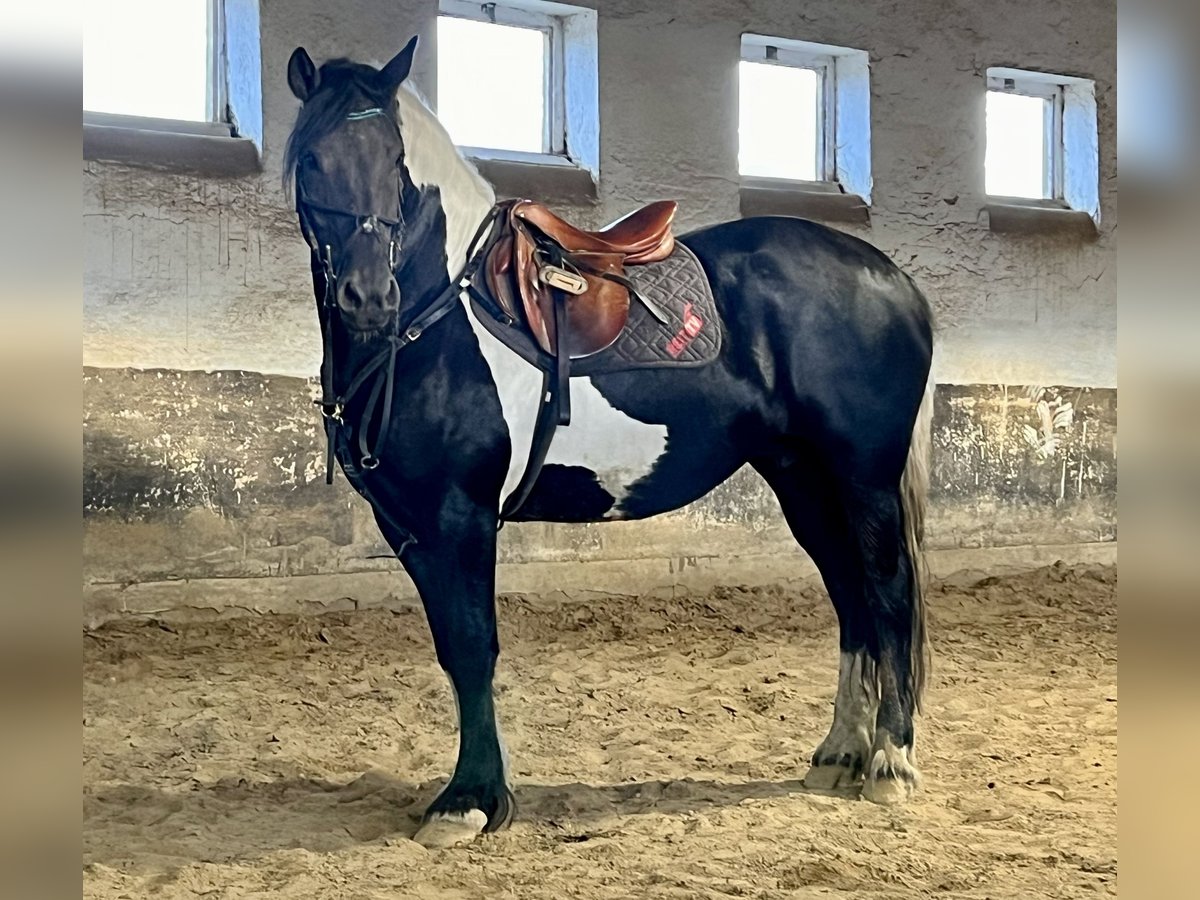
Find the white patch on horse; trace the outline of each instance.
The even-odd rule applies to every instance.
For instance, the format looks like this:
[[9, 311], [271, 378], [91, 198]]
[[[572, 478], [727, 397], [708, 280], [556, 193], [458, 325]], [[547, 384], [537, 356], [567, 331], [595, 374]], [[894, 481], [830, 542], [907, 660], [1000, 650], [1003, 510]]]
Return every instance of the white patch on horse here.
[[500, 498], [500, 505], [516, 490], [523, 475], [531, 452], [536, 416], [542, 385], [542, 377], [539, 371], [519, 357], [499, 341], [478, 322], [472, 308], [468, 305], [468, 318], [478, 340], [482, 354], [490, 369], [500, 400], [503, 415], [508, 429], [512, 450], [505, 481]]
[[806, 786], [818, 789], [832, 789], [852, 784], [862, 777], [870, 757], [875, 735], [875, 722], [879, 704], [877, 692], [872, 689], [873, 675], [868, 669], [872, 664], [863, 651], [840, 654], [838, 685], [833, 721], [829, 734], [814, 753], [813, 764], [804, 779]]
[[413, 840], [429, 849], [444, 849], [472, 842], [487, 826], [487, 816], [482, 810], [472, 809], [464, 813], [436, 813], [415, 833]]
[[547, 463], [581, 466], [595, 472], [602, 487], [615, 501], [616, 514], [608, 518], [619, 518], [620, 504], [632, 484], [649, 473], [666, 449], [667, 430], [664, 425], [643, 423], [618, 410], [607, 401], [595, 386], [591, 378], [576, 378], [571, 380], [572, 425], [558, 430], [547, 456]]
[[920, 786], [921, 778], [916, 766], [916, 756], [915, 747], [896, 744], [888, 729], [878, 729], [874, 743], [875, 749], [862, 792], [864, 798], [877, 804], [892, 805], [907, 801]]
[[[456, 278], [463, 268], [469, 243], [480, 223], [495, 203], [494, 190], [461, 155], [441, 123], [412, 89], [404, 84], [397, 92], [398, 118], [405, 154], [405, 165], [414, 185], [438, 187], [445, 216], [447, 232], [445, 251], [449, 278]], [[541, 374], [493, 338], [477, 321], [469, 304], [464, 298], [469, 320], [498, 391], [504, 420], [508, 428], [512, 449], [506, 480], [500, 498], [501, 504], [518, 485], [532, 446], [533, 423], [541, 387]]]
[[[620, 503], [632, 484], [650, 472], [665, 449], [667, 431], [664, 425], [642, 423], [614, 408], [586, 377], [571, 380], [573, 425], [557, 430], [546, 462], [586, 468], [596, 473], [602, 487], [616, 501], [611, 518], [620, 518]], [[456, 277], [465, 263], [467, 248], [478, 227], [495, 202], [494, 191], [458, 151], [442, 125], [414, 91], [403, 85], [397, 93], [401, 135], [405, 148], [405, 164], [415, 185], [438, 187], [447, 222], [446, 258], [449, 278]], [[501, 504], [517, 488], [529, 458], [542, 384], [541, 373], [516, 355], [483, 328], [467, 302], [468, 316], [496, 385], [512, 446], [512, 455], [500, 500]]]
[[405, 154], [405, 166], [414, 184], [420, 187], [435, 186], [439, 188], [447, 223], [446, 253], [449, 278], [457, 276], [465, 264], [467, 247], [478, 226], [495, 202], [494, 190], [462, 156], [445, 129], [415, 91], [405, 83], [397, 92], [398, 118]]

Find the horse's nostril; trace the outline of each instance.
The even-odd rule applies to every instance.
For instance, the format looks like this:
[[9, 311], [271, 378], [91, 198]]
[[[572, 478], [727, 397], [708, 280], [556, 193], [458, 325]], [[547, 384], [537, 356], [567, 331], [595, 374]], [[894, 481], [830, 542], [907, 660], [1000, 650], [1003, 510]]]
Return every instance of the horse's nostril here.
[[366, 277], [355, 275], [354, 277], [348, 276], [340, 281], [338, 295], [338, 305], [353, 327], [366, 330], [374, 329], [382, 326], [399, 307], [401, 298], [399, 288], [394, 279], [389, 277], [388, 283], [377, 283]]
[[389, 311], [393, 311], [399, 308], [401, 300], [401, 296], [399, 287], [395, 279], [392, 279], [388, 290], [386, 299], [384, 303], [384, 308]]
[[343, 283], [342, 290], [339, 299], [339, 304], [346, 312], [355, 312], [359, 310], [364, 306], [366, 298], [354, 280], [348, 280]]

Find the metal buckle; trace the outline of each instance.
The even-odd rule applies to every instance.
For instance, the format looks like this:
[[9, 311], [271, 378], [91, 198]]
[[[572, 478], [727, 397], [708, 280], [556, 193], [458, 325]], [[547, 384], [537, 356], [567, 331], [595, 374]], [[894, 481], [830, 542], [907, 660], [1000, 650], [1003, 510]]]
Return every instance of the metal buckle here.
[[409, 327], [405, 332], [406, 339], [410, 342], [416, 341], [421, 335], [423, 333], [421, 328], [415, 325]]
[[342, 417], [344, 410], [343, 404], [339, 402], [331, 405], [319, 400], [314, 400], [313, 404], [321, 408], [322, 414], [325, 418], [332, 419], [341, 425], [345, 424]]
[[371, 471], [377, 468], [380, 464], [380, 459], [371, 455], [361, 457], [360, 466], [363, 471]]

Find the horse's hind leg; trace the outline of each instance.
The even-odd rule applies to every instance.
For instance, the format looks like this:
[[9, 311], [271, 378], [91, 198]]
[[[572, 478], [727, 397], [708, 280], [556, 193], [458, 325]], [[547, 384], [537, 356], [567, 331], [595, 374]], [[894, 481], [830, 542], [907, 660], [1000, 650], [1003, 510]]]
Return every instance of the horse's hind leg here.
[[855, 539], [846, 506], [838, 490], [839, 480], [815, 456], [800, 451], [752, 462], [775, 493], [793, 535], [817, 565], [840, 622], [839, 673], [833, 720], [829, 733], [814, 752], [811, 767], [804, 779], [806, 785], [823, 790], [859, 784], [871, 759], [878, 704], [875, 676], [875, 656], [868, 651], [872, 644], [869, 609], [866, 604]]
[[873, 489], [834, 473], [815, 456], [797, 452], [753, 463], [775, 492], [792, 533], [818, 566], [840, 621], [839, 679], [832, 727], [815, 752], [804, 783], [819, 790], [853, 785], [865, 776], [863, 796], [875, 802], [893, 803], [908, 799], [920, 779], [915, 765], [913, 716], [919, 678], [914, 677], [921, 653], [920, 611], [904, 529], [898, 489]]
[[863, 577], [864, 598], [872, 626], [867, 650], [876, 667], [879, 702], [874, 739], [862, 795], [868, 800], [886, 804], [901, 802], [909, 798], [920, 782], [915, 757], [913, 717], [918, 699], [923, 672], [924, 634], [923, 613], [913, 561], [905, 537], [905, 526], [899, 488], [872, 489], [857, 485], [850, 488], [849, 505]]

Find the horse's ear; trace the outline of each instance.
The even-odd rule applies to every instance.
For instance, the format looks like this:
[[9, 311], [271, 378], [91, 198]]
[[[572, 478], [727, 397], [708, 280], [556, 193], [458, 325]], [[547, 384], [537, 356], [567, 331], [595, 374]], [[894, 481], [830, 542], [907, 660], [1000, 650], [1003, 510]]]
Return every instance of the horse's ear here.
[[303, 102], [307, 101], [315, 91], [318, 85], [319, 77], [316, 67], [306, 50], [302, 47], [297, 47], [289, 59], [287, 74], [289, 86], [295, 96]]
[[414, 35], [406, 45], [380, 72], [380, 80], [384, 89], [390, 93], [397, 89], [410, 73], [413, 59], [418, 41], [418, 36]]

